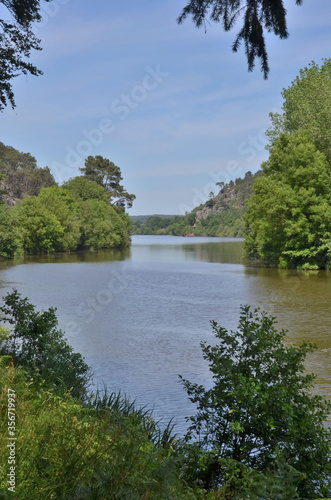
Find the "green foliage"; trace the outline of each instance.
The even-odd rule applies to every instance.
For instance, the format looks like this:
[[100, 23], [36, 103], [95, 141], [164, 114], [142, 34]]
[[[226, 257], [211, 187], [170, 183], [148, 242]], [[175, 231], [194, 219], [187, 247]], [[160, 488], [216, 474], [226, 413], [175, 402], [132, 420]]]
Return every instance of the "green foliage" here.
[[325, 59], [320, 68], [314, 61], [307, 67], [302, 69], [289, 88], [283, 90], [282, 95], [284, 100], [283, 107], [283, 114], [271, 114], [272, 122], [272, 126], [268, 133], [271, 140], [271, 147], [276, 139], [282, 131], [293, 133], [299, 130], [304, 130], [311, 141], [316, 145], [317, 149], [325, 154], [329, 162], [331, 161], [330, 121], [331, 109], [331, 59]]
[[253, 195], [247, 204], [246, 221], [249, 228], [245, 244], [247, 253], [279, 267], [293, 267], [306, 269], [327, 268], [331, 266], [331, 166], [323, 153], [319, 152], [307, 136], [305, 130], [290, 134], [282, 133], [275, 142], [270, 154], [269, 160], [262, 165], [264, 174], [255, 183]]
[[[31, 498], [79, 500], [87, 498], [105, 500], [112, 498], [198, 499], [203, 497], [201, 490], [188, 487], [180, 475], [176, 453], [168, 440], [163, 443], [151, 438], [158, 428], [149, 413], [138, 409], [119, 396], [101, 397], [98, 393], [89, 404], [84, 404], [67, 392], [59, 394], [45, 385], [36, 386], [19, 367], [0, 363], [0, 498]], [[16, 482], [15, 495], [8, 494], [8, 442], [7, 438], [8, 422], [8, 388], [15, 392], [16, 441], [15, 446], [16, 466], [15, 470]]]
[[[98, 392], [89, 396], [86, 392], [89, 370], [80, 355], [73, 352], [58, 329], [54, 308], [41, 313], [15, 290], [4, 298], [4, 304], [0, 309], [10, 328], [0, 328], [0, 498], [59, 498], [68, 500], [126, 498], [237, 500], [283, 500], [320, 498], [330, 493], [330, 433], [322, 426], [331, 408], [321, 397], [310, 395], [314, 377], [304, 373], [304, 360], [314, 346], [304, 344], [299, 347], [283, 347], [285, 332], [274, 329], [274, 319], [243, 306], [237, 332], [229, 332], [212, 322], [219, 344], [211, 346], [202, 343], [204, 356], [209, 362], [215, 385], [209, 390], [184, 380], [184, 384], [191, 400], [197, 404], [198, 410], [185, 440], [176, 440], [171, 422], [162, 431], [149, 410], [140, 408], [119, 393]], [[8, 491], [8, 389], [15, 393], [15, 465], [16, 487], [13, 496]], [[198, 436], [198, 442], [189, 442], [193, 436]]]
[[[190, 400], [197, 405], [197, 414], [189, 419], [191, 423], [187, 437], [187, 441], [197, 436], [199, 445], [195, 445], [196, 479], [200, 480], [206, 488], [227, 488], [229, 498], [239, 498], [238, 494], [245, 485], [249, 486], [250, 476], [252, 480], [250, 487], [279, 488], [284, 487], [280, 478], [288, 477], [289, 483], [283, 496], [275, 494], [269, 498], [295, 498], [288, 495], [293, 486], [302, 500], [329, 495], [331, 486], [331, 456], [330, 452], [331, 432], [323, 426], [331, 409], [331, 405], [318, 396], [311, 396], [310, 392], [315, 376], [304, 373], [304, 362], [306, 357], [315, 347], [305, 343], [298, 347], [285, 347], [283, 343], [287, 331], [275, 329], [275, 319], [245, 305], [241, 310], [238, 330], [229, 332], [214, 321], [212, 325], [217, 341], [216, 345], [201, 344], [204, 358], [208, 361], [214, 382], [209, 390], [198, 384], [182, 380]], [[256, 471], [265, 476], [254, 476]], [[275, 484], [271, 482], [273, 476]]]
[[10, 146], [6, 146], [0, 142], [0, 173], [2, 172], [5, 176], [4, 182], [11, 195], [15, 198], [22, 199], [25, 195], [36, 196], [40, 192], [41, 188], [55, 185], [55, 181], [48, 167], [42, 168], [38, 167], [37, 164], [36, 159], [28, 153], [23, 153]]
[[272, 126], [268, 132], [270, 157], [263, 165], [263, 177], [255, 183], [254, 195], [248, 203], [246, 219], [248, 229], [246, 247], [247, 254], [251, 257], [256, 257], [281, 268], [318, 269], [330, 268], [331, 264], [331, 149], [330, 122], [331, 104], [331, 59], [326, 59], [321, 67], [312, 62], [308, 68], [304, 68], [289, 88], [283, 91], [283, 114], [271, 114]]
[[41, 312], [37, 311], [27, 298], [23, 299], [16, 289], [12, 293], [8, 293], [3, 299], [4, 303], [0, 308], [2, 315], [2, 321], [6, 321], [10, 326], [10, 333], [0, 339], [0, 355], [7, 355], [12, 357], [15, 366], [22, 366], [34, 380], [36, 384], [43, 383], [62, 391], [69, 390], [75, 395], [80, 395], [86, 391], [89, 374], [89, 369], [80, 354], [74, 353], [72, 348], [67, 344], [62, 331], [58, 329], [58, 321], [55, 313], [56, 309], [51, 308], [47, 311]]
[[31, 63], [25, 60], [29, 58], [32, 50], [41, 50], [40, 45], [40, 41], [31, 30], [32, 24], [41, 19], [39, 11], [40, 9], [40, 0], [34, 0], [16, 1], [14, 0], [1, 0], [0, 3], [2, 8], [10, 18], [10, 22], [0, 19], [0, 38], [1, 42], [0, 61], [1, 65], [0, 88], [0, 112], [9, 102], [14, 109], [15, 104], [11, 81], [15, 77], [19, 74], [30, 74], [38, 76], [43, 73]]
[[127, 193], [124, 188], [120, 183], [123, 179], [120, 168], [109, 160], [99, 155], [94, 157], [90, 156], [85, 160], [85, 167], [79, 169], [88, 180], [93, 181], [102, 186], [107, 193], [109, 200], [113, 205], [124, 208], [126, 204], [128, 208], [131, 208], [136, 195]]
[[0, 203], [0, 257], [11, 258], [19, 250], [20, 246], [20, 238], [19, 231], [15, 223], [15, 219], [10, 211], [5, 205]]
[[109, 203], [102, 187], [81, 177], [67, 182], [65, 189], [55, 186], [42, 189], [37, 197], [29, 198], [24, 198], [10, 213], [0, 206], [0, 224], [5, 228], [2, 236], [3, 244], [0, 248], [0, 255], [13, 256], [17, 248], [21, 247], [23, 252], [32, 254], [71, 251], [82, 249], [110, 248], [128, 246], [130, 242], [131, 223], [129, 217], [123, 212], [119, 212], [113, 207]]
[[50, 207], [42, 203], [38, 197], [26, 198], [16, 207], [14, 212], [17, 219], [17, 223], [19, 228], [23, 251], [30, 254], [47, 253], [53, 252], [61, 248], [65, 232], [60, 222], [52, 212]]
[[55, 251], [70, 251], [75, 250], [79, 247], [81, 238], [81, 227], [82, 219], [79, 204], [68, 190], [62, 189], [55, 185], [54, 187], [44, 188], [41, 191], [37, 199], [40, 204], [45, 207], [49, 207], [50, 212], [54, 215], [60, 224], [63, 230], [63, 236], [59, 245], [55, 247]]
[[130, 241], [129, 235], [131, 227], [129, 217], [124, 213], [119, 213], [107, 202], [92, 199], [81, 202], [81, 213], [83, 221], [81, 243], [82, 248], [96, 249], [97, 248], [110, 248], [115, 247], [128, 246]]
[[[253, 70], [255, 63], [255, 57], [259, 58], [261, 62], [261, 69], [266, 80], [269, 70], [268, 59], [264, 34], [264, 29], [268, 32], [273, 31], [273, 33], [281, 38], [287, 38], [289, 34], [287, 30], [286, 17], [286, 10], [284, 6], [283, 0], [275, 0], [266, 2], [262, 0], [253, 0], [249, 2], [241, 0], [190, 0], [183, 10], [177, 21], [181, 24], [190, 14], [194, 23], [197, 27], [204, 25], [208, 22], [208, 16], [211, 21], [221, 23], [224, 30], [228, 31], [232, 28], [239, 17], [243, 17], [243, 25], [236, 37], [232, 47], [233, 51], [236, 53], [242, 41], [244, 43], [249, 72]], [[301, 5], [302, 0], [296, 0], [296, 5]]]
[[108, 201], [108, 197], [104, 189], [100, 184], [85, 177], [79, 176], [70, 179], [63, 183], [62, 187], [70, 191], [73, 197], [77, 200], [82, 201], [91, 200]]

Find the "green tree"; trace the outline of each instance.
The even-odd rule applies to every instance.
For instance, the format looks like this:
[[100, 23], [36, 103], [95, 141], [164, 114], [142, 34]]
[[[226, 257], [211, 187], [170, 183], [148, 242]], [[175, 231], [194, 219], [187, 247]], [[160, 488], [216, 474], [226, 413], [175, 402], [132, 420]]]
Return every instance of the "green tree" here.
[[21, 366], [37, 383], [46, 384], [61, 391], [70, 390], [75, 397], [86, 392], [90, 370], [80, 354], [74, 353], [72, 348], [67, 344], [62, 331], [58, 329], [58, 321], [55, 313], [57, 309], [51, 308], [47, 311], [38, 312], [35, 307], [26, 298], [22, 298], [16, 289], [4, 297], [3, 304], [0, 308], [2, 319], [10, 325], [10, 332], [6, 338], [0, 340], [0, 355], [11, 356], [15, 366]]
[[74, 197], [75, 199], [83, 201], [94, 199], [96, 200], [108, 202], [108, 198], [106, 193], [104, 189], [100, 184], [85, 177], [79, 176], [70, 179], [62, 184], [62, 188], [68, 189]]
[[124, 208], [126, 206], [130, 208], [136, 196], [128, 193], [120, 183], [123, 179], [120, 168], [109, 160], [99, 155], [94, 157], [90, 156], [85, 160], [85, 167], [79, 169], [87, 179], [94, 181], [101, 185], [107, 193], [110, 201], [113, 205]]
[[327, 157], [329, 162], [331, 162], [331, 134], [330, 130], [331, 110], [331, 59], [325, 59], [320, 68], [314, 61], [307, 67], [302, 69], [289, 88], [283, 90], [282, 95], [284, 100], [283, 105], [283, 114], [275, 113], [271, 114], [272, 126], [268, 132], [270, 140], [270, 148], [272, 148], [277, 138], [283, 132], [295, 132], [299, 130], [305, 130], [311, 141], [316, 145], [317, 149], [323, 152]]
[[256, 180], [252, 197], [247, 203], [247, 211], [245, 217], [248, 228], [245, 245], [246, 251], [250, 257], [256, 257], [279, 267], [310, 268], [329, 268], [331, 264], [331, 166], [324, 154], [316, 149], [315, 145], [311, 142], [306, 131], [301, 130], [296, 133], [289, 134], [283, 133], [275, 141], [268, 160], [262, 165], [263, 175]]
[[19, 229], [12, 214], [9, 209], [4, 203], [0, 203], [0, 257], [11, 258], [20, 248], [20, 240]]
[[54, 250], [59, 251], [73, 251], [77, 249], [80, 244], [82, 219], [79, 204], [67, 189], [63, 189], [57, 186], [52, 186], [54, 187], [43, 188], [37, 198], [39, 204], [50, 211], [50, 214], [54, 215], [61, 225], [63, 232], [63, 236], [59, 242], [55, 245]]
[[119, 213], [108, 203], [100, 200], [90, 199], [81, 203], [81, 212], [83, 221], [81, 242], [82, 248], [90, 249], [105, 248], [112, 248], [128, 246], [130, 242], [130, 237], [131, 223], [127, 214]]
[[[268, 77], [269, 69], [268, 58], [264, 34], [264, 31], [272, 32], [281, 38], [287, 38], [289, 35], [286, 22], [286, 11], [283, 0], [275, 0], [271, 1], [259, 0], [253, 0], [249, 1], [243, 0], [190, 0], [184, 8], [177, 22], [181, 24], [187, 17], [191, 16], [196, 27], [205, 26], [209, 18], [212, 22], [222, 23], [223, 29], [227, 31], [231, 30], [239, 18], [243, 17], [243, 25], [236, 37], [232, 47], [233, 51], [236, 53], [242, 41], [244, 43], [246, 56], [248, 65], [248, 70], [252, 71], [254, 67], [256, 58], [260, 59], [262, 71], [265, 79]], [[296, 5], [301, 5], [303, 0], [295, 0]]]
[[0, 79], [0, 112], [10, 103], [13, 108], [15, 107], [14, 95], [11, 83], [12, 79], [19, 74], [26, 74], [39, 75], [43, 73], [27, 60], [30, 56], [32, 50], [41, 50], [40, 45], [40, 41], [35, 35], [31, 29], [32, 23], [40, 21], [40, 0], [26, 0], [22, 1], [10, 0], [1, 0], [0, 2], [3, 12], [9, 19], [0, 19], [0, 62], [1, 66]]
[[[191, 400], [197, 407], [197, 414], [190, 418], [191, 424], [187, 437], [187, 441], [197, 436], [199, 452], [198, 475], [208, 488], [228, 486], [230, 492], [244, 473], [247, 479], [249, 470], [264, 473], [278, 468], [279, 461], [283, 462], [282, 471], [291, 466], [293, 483], [300, 479], [297, 487], [299, 498], [307, 500], [330, 495], [331, 483], [331, 431], [324, 427], [325, 421], [331, 410], [331, 405], [318, 396], [311, 396], [314, 376], [305, 373], [304, 360], [315, 347], [305, 343], [298, 347], [285, 347], [284, 342], [287, 331], [275, 329], [275, 319], [258, 310], [252, 311], [249, 306], [242, 306], [237, 331], [228, 331], [213, 321], [212, 325], [216, 340], [216, 345], [201, 344], [204, 358], [208, 361], [213, 378], [213, 385], [209, 389], [186, 380], [181, 380]], [[229, 472], [237, 468], [236, 477], [229, 483]], [[267, 496], [274, 499], [295, 497]], [[226, 498], [240, 498], [229, 494]]]
[[53, 252], [62, 247], [65, 230], [55, 215], [51, 212], [51, 208], [46, 206], [36, 197], [32, 198], [24, 198], [16, 208], [14, 212], [16, 217], [17, 223], [20, 230], [20, 235], [23, 251], [30, 254], [49, 253]]

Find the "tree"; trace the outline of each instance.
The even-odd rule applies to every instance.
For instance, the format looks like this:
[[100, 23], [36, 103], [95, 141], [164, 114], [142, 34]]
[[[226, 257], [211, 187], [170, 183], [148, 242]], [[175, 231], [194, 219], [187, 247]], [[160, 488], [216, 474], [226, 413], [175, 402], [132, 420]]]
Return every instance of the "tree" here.
[[57, 218], [48, 207], [41, 203], [37, 196], [33, 198], [26, 198], [16, 207], [14, 212], [16, 217], [17, 223], [20, 230], [20, 238], [22, 246], [24, 252], [31, 254], [50, 253], [61, 249], [65, 232], [65, 230]]
[[119, 213], [107, 202], [94, 199], [90, 199], [81, 203], [81, 213], [83, 221], [82, 228], [81, 247], [86, 249], [109, 248], [116, 248], [129, 246], [130, 240], [130, 230], [131, 226], [129, 216], [124, 213]]
[[108, 202], [108, 198], [106, 193], [104, 189], [101, 185], [94, 181], [89, 180], [88, 177], [78, 176], [68, 180], [63, 183], [62, 188], [69, 190], [73, 196], [77, 200], [84, 201], [94, 199], [96, 200]]
[[12, 214], [4, 203], [0, 203], [0, 257], [9, 258], [13, 257], [14, 255], [20, 247], [20, 237], [19, 230], [16, 224], [15, 225], [15, 220]]
[[128, 208], [131, 208], [136, 195], [127, 193], [124, 188], [120, 183], [123, 179], [120, 168], [109, 160], [99, 155], [94, 157], [90, 156], [85, 160], [85, 167], [79, 169], [87, 179], [94, 181], [101, 185], [107, 193], [110, 201], [113, 205], [124, 208], [126, 204]]
[[287, 268], [326, 269], [331, 266], [331, 165], [323, 153], [317, 150], [315, 145], [309, 139], [305, 131], [289, 134], [283, 133], [276, 141], [272, 149], [268, 161], [262, 165], [263, 175], [255, 182], [253, 196], [248, 200], [245, 218], [248, 228], [245, 245], [246, 251], [249, 256], [259, 258], [274, 265]]
[[53, 187], [43, 188], [36, 199], [40, 205], [49, 210], [50, 214], [54, 215], [61, 225], [63, 229], [63, 236], [54, 249], [56, 251], [76, 251], [80, 244], [82, 219], [79, 204], [68, 190], [53, 185]]
[[320, 68], [315, 62], [311, 62], [309, 66], [301, 70], [289, 88], [283, 90], [282, 95], [284, 100], [283, 105], [283, 114], [275, 113], [271, 113], [272, 127], [268, 130], [267, 134], [270, 140], [269, 149], [272, 148], [276, 140], [282, 132], [287, 132], [291, 133], [304, 129], [307, 133], [311, 141], [316, 145], [317, 149], [323, 152], [326, 156], [329, 162], [331, 162], [331, 134], [330, 130], [331, 112], [331, 59], [325, 59]]
[[[41, 50], [40, 41], [35, 35], [31, 29], [32, 23], [40, 21], [40, 0], [26, 0], [22, 1], [12, 0], [0, 0], [1, 7], [6, 10], [6, 14], [10, 20], [0, 19], [0, 64], [1, 68], [0, 75], [0, 112], [10, 103], [14, 109], [15, 103], [11, 82], [12, 79], [20, 74], [31, 74], [37, 76], [43, 73], [31, 63], [25, 60], [29, 58], [32, 50]], [[44, 0], [48, 2], [51, 0]]]
[[[246, 56], [248, 65], [248, 70], [252, 71], [255, 64], [255, 57], [261, 60], [261, 69], [266, 80], [269, 72], [268, 58], [264, 34], [264, 29], [268, 32], [272, 32], [281, 38], [287, 38], [289, 35], [286, 22], [286, 11], [283, 0], [274, 0], [270, 1], [260, 0], [190, 0], [177, 20], [180, 25], [190, 14], [196, 27], [205, 26], [208, 18], [215, 22], [221, 22], [225, 31], [231, 30], [239, 17], [243, 17], [243, 25], [236, 37], [232, 47], [233, 51], [236, 53], [242, 41], [244, 43]], [[297, 5], [301, 5], [303, 0], [295, 0]]]
[[[213, 386], [208, 390], [201, 385], [182, 379], [190, 400], [197, 405], [197, 414], [190, 418], [191, 424], [186, 438], [190, 441], [194, 436], [199, 438], [199, 447], [203, 452], [199, 463], [200, 475], [207, 487], [218, 487], [226, 484], [229, 470], [236, 464], [240, 474], [241, 467], [264, 474], [276, 467], [279, 460], [299, 473], [300, 482], [297, 487], [300, 499], [309, 499], [330, 495], [331, 484], [331, 430], [324, 427], [325, 421], [331, 410], [331, 405], [318, 396], [312, 396], [310, 392], [315, 376], [305, 373], [304, 362], [308, 353], [314, 350], [314, 346], [304, 343], [298, 347], [285, 347], [283, 342], [288, 331], [275, 329], [275, 319], [258, 310], [252, 311], [249, 306], [242, 306], [237, 331], [228, 331], [213, 321], [212, 326], [217, 341], [216, 345], [201, 344], [204, 358], [208, 361], [213, 378]], [[240, 498], [228, 495], [224, 498]], [[229, 484], [229, 492], [234, 485]]]
[[277, 266], [312, 269], [331, 267], [331, 145], [330, 123], [331, 117], [331, 59], [326, 59], [320, 68], [313, 62], [301, 71], [289, 88], [283, 91], [283, 114], [271, 114], [272, 126], [267, 132], [269, 139], [268, 149], [270, 153], [269, 160], [262, 165], [262, 176], [254, 183], [254, 194], [247, 204], [246, 222], [247, 226], [246, 251], [249, 256], [258, 258]]
[[72, 388], [72, 395], [77, 396], [86, 391], [90, 372], [89, 368], [80, 354], [74, 353], [72, 348], [67, 344], [62, 331], [58, 329], [58, 321], [56, 315], [56, 309], [51, 308], [47, 311], [38, 312], [35, 307], [26, 298], [22, 298], [15, 288], [12, 293], [8, 293], [3, 300], [3, 304], [0, 308], [2, 315], [2, 320], [7, 322], [10, 326], [10, 333], [4, 338], [0, 340], [0, 355], [11, 356], [15, 366], [20, 366], [29, 373], [30, 377], [34, 377], [35, 381], [42, 384], [46, 383], [64, 392]]

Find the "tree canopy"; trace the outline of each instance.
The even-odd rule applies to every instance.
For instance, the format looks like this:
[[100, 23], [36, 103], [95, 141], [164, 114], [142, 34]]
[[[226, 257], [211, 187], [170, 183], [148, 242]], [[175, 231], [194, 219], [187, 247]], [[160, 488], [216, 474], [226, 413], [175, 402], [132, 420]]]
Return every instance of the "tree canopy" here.
[[283, 132], [289, 133], [304, 129], [307, 133], [309, 138], [316, 146], [321, 151], [326, 155], [329, 161], [331, 161], [331, 139], [330, 135], [331, 109], [331, 59], [324, 59], [321, 66], [313, 62], [299, 72], [299, 74], [288, 88], [283, 90], [282, 95], [284, 100], [282, 108], [284, 113], [271, 113], [272, 127], [267, 131], [270, 141], [269, 150], [273, 145], [275, 139]]
[[[35, 35], [31, 29], [32, 23], [40, 21], [40, 0], [26, 0], [22, 1], [12, 0], [0, 0], [0, 6], [5, 10], [8, 20], [4, 19], [0, 19], [0, 64], [1, 68], [0, 75], [0, 112], [9, 104], [13, 107], [15, 107], [14, 95], [11, 82], [13, 78], [21, 74], [41, 75], [42, 71], [28, 61], [32, 50], [41, 50], [40, 41]], [[52, 0], [44, 0], [48, 2]]]
[[98, 155], [94, 157], [90, 156], [85, 160], [85, 167], [80, 168], [80, 170], [87, 179], [94, 181], [102, 186], [107, 193], [111, 204], [120, 207], [126, 207], [131, 208], [134, 200], [136, 198], [134, 194], [129, 194], [120, 183], [123, 179], [120, 168], [108, 159]]
[[256, 257], [279, 267], [311, 269], [327, 269], [331, 267], [331, 137], [330, 132], [331, 106], [331, 60], [327, 59], [320, 68], [314, 63], [302, 70], [289, 88], [283, 91], [283, 114], [271, 114], [272, 126], [268, 132], [270, 142], [268, 148], [270, 152], [269, 159], [262, 164], [262, 176], [255, 182], [253, 195], [247, 203], [246, 222], [247, 226], [246, 251], [252, 257]]
[[[253, 70], [256, 58], [260, 59], [261, 68], [265, 79], [268, 77], [269, 70], [268, 57], [264, 32], [272, 32], [281, 38], [287, 38], [289, 34], [286, 21], [286, 10], [283, 0], [249, 0], [189, 0], [178, 19], [178, 23], [182, 23], [187, 17], [191, 16], [196, 27], [206, 26], [206, 21], [210, 20], [217, 23], [222, 23], [224, 31], [230, 31], [236, 23], [239, 18], [243, 18], [243, 25], [237, 34], [232, 46], [232, 50], [236, 53], [242, 41], [244, 43], [249, 72]], [[297, 5], [302, 5], [302, 0], [294, 0]]]

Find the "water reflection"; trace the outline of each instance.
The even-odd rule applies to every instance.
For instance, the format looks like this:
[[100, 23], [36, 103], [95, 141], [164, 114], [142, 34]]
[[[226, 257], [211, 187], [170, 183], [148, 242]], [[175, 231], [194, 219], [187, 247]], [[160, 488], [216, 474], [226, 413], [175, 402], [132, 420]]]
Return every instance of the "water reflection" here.
[[122, 249], [93, 250], [76, 252], [59, 253], [55, 253], [48, 255], [19, 256], [9, 260], [0, 260], [0, 269], [17, 265], [33, 263], [52, 264], [64, 263], [68, 264], [72, 263], [91, 262], [120, 261], [128, 259], [130, 255], [131, 249], [129, 248]]
[[160, 261], [187, 262], [200, 261], [213, 263], [230, 263], [237, 264], [243, 261], [243, 239], [229, 238], [184, 237], [166, 236], [134, 236], [132, 239], [133, 242], [131, 256], [131, 260], [136, 261]]

